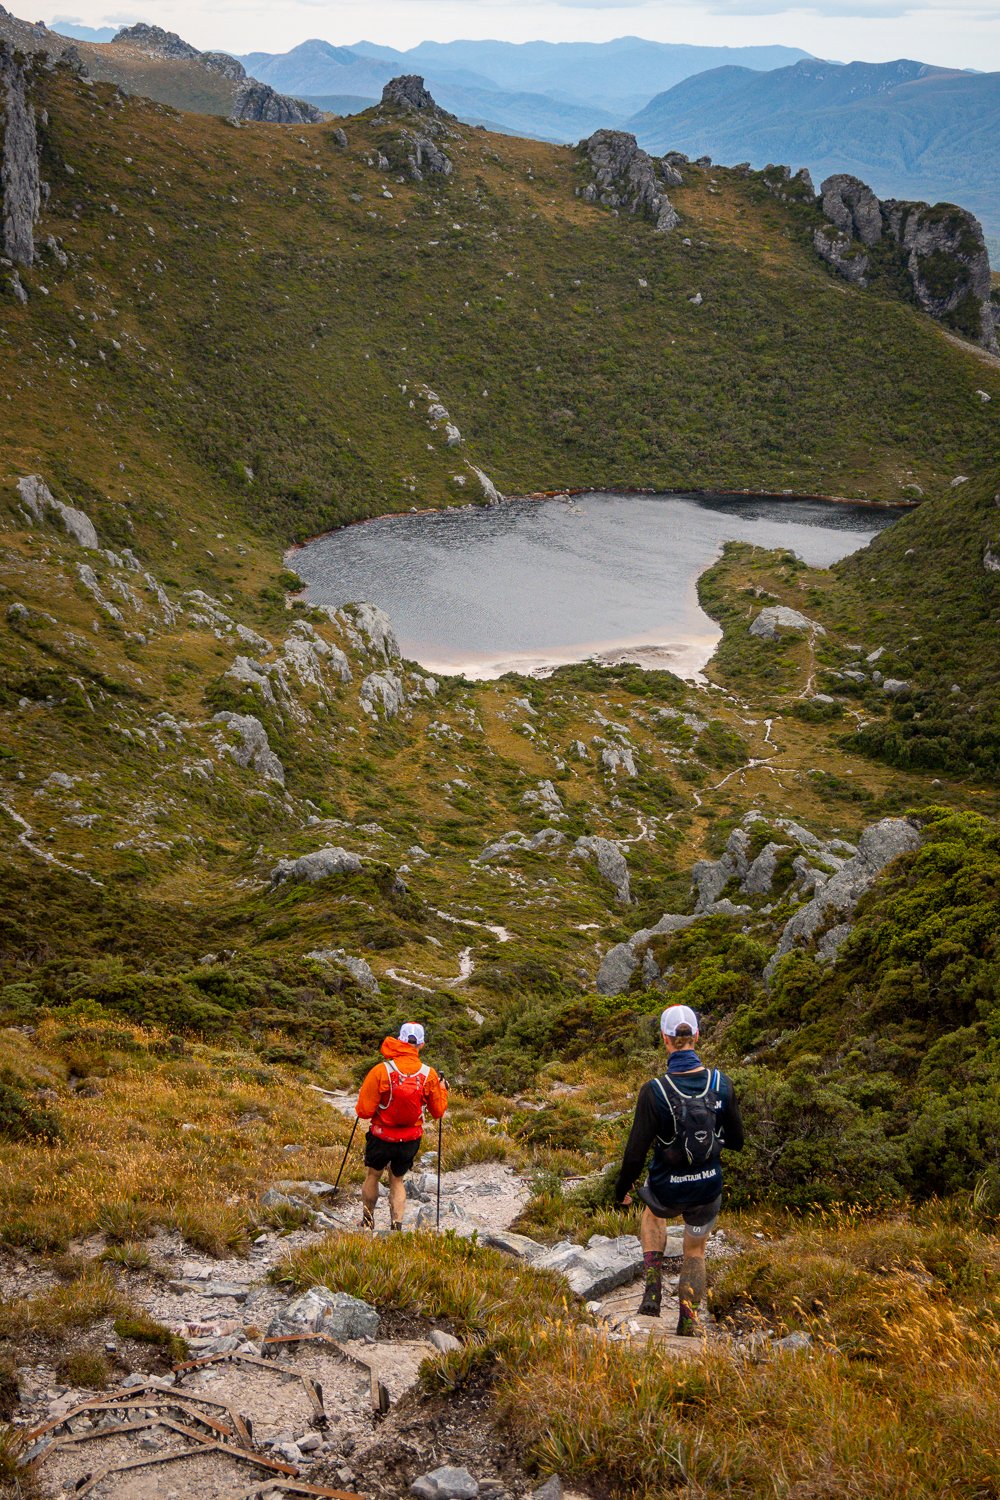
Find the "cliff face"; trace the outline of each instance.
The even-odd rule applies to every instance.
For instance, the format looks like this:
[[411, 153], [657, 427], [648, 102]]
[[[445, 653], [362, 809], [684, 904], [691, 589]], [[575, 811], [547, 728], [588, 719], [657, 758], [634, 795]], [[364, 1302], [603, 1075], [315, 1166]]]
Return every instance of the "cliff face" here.
[[268, 85], [251, 78], [245, 78], [236, 84], [232, 114], [232, 119], [259, 121], [284, 124], [315, 123], [322, 118], [321, 112], [313, 106], [289, 96], [278, 93]]
[[0, 241], [4, 255], [17, 265], [28, 266], [34, 259], [34, 226], [39, 214], [41, 198], [35, 113], [29, 97], [27, 69], [4, 44], [0, 41], [0, 109], [2, 113], [3, 144], [0, 159], [0, 201], [3, 207], [0, 222]]
[[953, 205], [912, 203], [889, 200], [882, 204], [883, 217], [906, 262], [915, 295], [921, 307], [933, 317], [952, 324], [994, 352], [1000, 352], [990, 303], [991, 273], [981, 225], [972, 214]]
[[815, 231], [814, 243], [818, 253], [841, 274], [858, 285], [866, 285], [876, 257], [871, 253], [886, 254], [905, 268], [915, 299], [924, 312], [994, 352], [1000, 352], [991, 297], [990, 266], [981, 225], [973, 214], [954, 205], [879, 200], [868, 186], [855, 177], [840, 174], [823, 181], [820, 202], [829, 224]]

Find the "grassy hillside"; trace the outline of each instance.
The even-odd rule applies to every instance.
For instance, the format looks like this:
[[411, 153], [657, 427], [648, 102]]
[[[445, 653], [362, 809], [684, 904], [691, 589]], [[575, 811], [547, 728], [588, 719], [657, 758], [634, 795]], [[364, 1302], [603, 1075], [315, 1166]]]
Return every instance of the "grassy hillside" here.
[[[40, 83], [50, 197], [39, 233], [57, 240], [22, 278], [30, 300], [0, 303], [0, 524], [0, 824], [7, 831], [0, 922], [0, 1255], [69, 1268], [82, 1299], [97, 1283], [68, 1248], [103, 1254], [125, 1280], [157, 1228], [217, 1255], [299, 1220], [259, 1202], [294, 1144], [303, 1174], [327, 1176], [347, 1127], [308, 1086], [354, 1087], [384, 1033], [418, 1011], [453, 1085], [448, 1165], [505, 1160], [536, 1177], [524, 1227], [548, 1239], [636, 1227], [610, 1211], [601, 1167], [620, 1150], [635, 1089], [658, 1063], [655, 1018], [667, 993], [698, 1006], [715, 1059], [737, 1072], [752, 1144], [731, 1185], [745, 1212], [737, 1263], [715, 1273], [717, 1309], [733, 1326], [806, 1327], [822, 1342], [814, 1365], [708, 1363], [685, 1375], [595, 1340], [581, 1308], [540, 1329], [512, 1313], [514, 1285], [534, 1309], [534, 1276], [504, 1277], [508, 1302], [497, 1307], [495, 1259], [476, 1245], [359, 1254], [349, 1234], [294, 1261], [290, 1279], [326, 1275], [391, 1309], [453, 1319], [471, 1343], [439, 1370], [444, 1391], [514, 1417], [525, 1461], [622, 1497], [677, 1488], [677, 1451], [621, 1439], [672, 1412], [703, 1494], [791, 1495], [782, 1474], [822, 1491], [981, 1497], [996, 1471], [979, 1438], [995, 1350], [996, 1273], [986, 1235], [957, 1222], [996, 1223], [997, 788], [987, 760], [888, 753], [932, 698], [955, 733], [993, 711], [996, 573], [982, 566], [992, 535], [998, 368], [886, 293], [852, 291], [815, 261], [804, 221], [753, 178], [692, 170], [674, 195], [684, 223], [672, 237], [583, 203], [575, 154], [455, 127], [452, 177], [409, 181], [396, 117], [351, 120], [345, 149], [329, 127], [233, 127], [87, 87], [58, 70]], [[320, 527], [386, 510], [478, 500], [477, 466], [506, 491], [588, 484], [792, 488], [895, 499], [917, 484], [929, 498], [862, 555], [824, 573], [789, 556], [733, 547], [702, 582], [702, 599], [726, 631], [704, 688], [633, 668], [566, 667], [547, 680], [437, 681], [398, 657], [365, 613], [312, 610], [281, 563], [283, 544]], [[809, 944], [764, 972], [796, 895], [783, 822], [792, 816], [817, 838], [856, 841], [869, 824], [913, 810], [923, 838], [867, 895], [839, 963], [822, 967]], [[598, 994], [596, 972], [610, 948], [668, 912], [691, 914], [693, 864], [718, 857], [749, 809], [756, 839], [783, 843], [775, 890], [651, 944], [662, 980], [639, 968], [621, 995]], [[0, 1353], [55, 1365], [62, 1301], [0, 1305]], [[53, 511], [32, 520], [16, 481], [33, 473], [95, 523], [100, 548], [80, 546]], [[746, 629], [763, 603], [790, 603], [826, 629], [761, 644]], [[613, 838], [626, 856], [633, 900], [626, 906], [576, 839]], [[275, 877], [280, 863], [333, 846], [361, 860], [314, 883]], [[935, 1440], [900, 1469], [898, 1409], [907, 1391], [932, 1421]], [[945, 1411], [923, 1366], [915, 1318], [952, 1374]], [[878, 691], [865, 657], [882, 646], [882, 670], [910, 680], [906, 702]], [[738, 1431], [703, 1419], [705, 1390], [748, 1415]], [[772, 1473], [755, 1425], [763, 1409], [788, 1461]], [[848, 1202], [855, 1219], [797, 1222], [795, 1213]], [[109, 1305], [92, 1295], [73, 1317], [94, 1329]], [[822, 1278], [843, 1290], [834, 1309], [816, 1308]], [[464, 436], [450, 448], [433, 392]], [[390, 714], [377, 691], [391, 677], [403, 706]], [[342, 967], [337, 952], [366, 961], [372, 983]], [[856, 1441], [861, 1398], [877, 1418]]]
[[[61, 75], [44, 84], [51, 103], [45, 162], [53, 190], [43, 229], [62, 239], [73, 260], [38, 273], [50, 295], [4, 317], [11, 349], [26, 346], [6, 376], [29, 409], [22, 463], [49, 471], [52, 458], [117, 502], [123, 499], [122, 458], [212, 476], [219, 504], [253, 514], [287, 538], [371, 512], [464, 497], [454, 480], [467, 454], [506, 492], [576, 484], [744, 487], [899, 498], [914, 482], [933, 495], [989, 457], [994, 419], [975, 391], [1000, 392], [999, 373], [947, 343], [933, 324], [902, 304], [848, 290], [815, 260], [806, 227], [754, 180], [693, 170], [675, 196], [684, 224], [672, 237], [583, 204], [572, 195], [582, 180], [574, 153], [459, 129], [449, 145], [456, 167], [449, 180], [402, 181], [398, 124], [361, 117], [342, 150], [326, 127], [232, 127], [86, 89]], [[420, 385], [436, 390], [466, 439], [457, 453], [429, 435]], [[83, 423], [69, 441], [29, 413], [60, 393]]]

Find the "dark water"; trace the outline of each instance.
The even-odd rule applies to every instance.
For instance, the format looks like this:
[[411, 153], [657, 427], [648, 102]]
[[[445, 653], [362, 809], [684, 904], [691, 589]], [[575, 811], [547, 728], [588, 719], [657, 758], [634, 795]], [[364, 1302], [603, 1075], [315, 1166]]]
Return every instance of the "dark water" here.
[[289, 560], [306, 582], [309, 600], [333, 606], [368, 599], [390, 615], [405, 655], [434, 670], [489, 677], [516, 666], [526, 671], [589, 657], [632, 659], [694, 676], [708, 659], [720, 633], [697, 603], [696, 580], [729, 540], [744, 540], [765, 548], [790, 548], [812, 566], [827, 566], [861, 547], [898, 516], [898, 511], [804, 500], [720, 499], [673, 495], [636, 497], [594, 492], [568, 501], [523, 501], [489, 509], [467, 509], [384, 518], [329, 534], [296, 552]]

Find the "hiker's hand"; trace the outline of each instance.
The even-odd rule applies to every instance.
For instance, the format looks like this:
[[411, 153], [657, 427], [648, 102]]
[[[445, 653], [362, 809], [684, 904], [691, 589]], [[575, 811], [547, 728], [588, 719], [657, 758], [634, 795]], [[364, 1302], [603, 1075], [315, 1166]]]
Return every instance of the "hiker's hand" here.
[[631, 1192], [628, 1192], [617, 1206], [619, 1210], [624, 1210], [632, 1207], [633, 1201]]
[[441, 1087], [447, 1092], [449, 1088], [448, 1080], [444, 1077], [439, 1077], [439, 1082]]

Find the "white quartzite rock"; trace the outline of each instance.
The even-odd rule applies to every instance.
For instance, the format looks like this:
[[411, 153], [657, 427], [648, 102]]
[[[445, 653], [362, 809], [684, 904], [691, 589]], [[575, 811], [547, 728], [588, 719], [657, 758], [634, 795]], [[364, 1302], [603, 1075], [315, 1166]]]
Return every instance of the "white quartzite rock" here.
[[55, 499], [39, 475], [29, 475], [18, 480], [17, 489], [25, 510], [29, 517], [40, 525], [49, 512], [58, 518], [69, 535], [81, 546], [89, 550], [100, 551], [100, 545], [96, 529], [85, 512]]
[[403, 683], [394, 671], [386, 671], [369, 674], [363, 681], [360, 688], [360, 700], [362, 708], [370, 714], [377, 715], [380, 708], [387, 718], [394, 718], [406, 705], [406, 695]]
[[340, 610], [333, 613], [333, 618], [344, 626], [349, 637], [355, 645], [371, 654], [379, 655], [387, 662], [399, 660], [400, 650], [388, 616], [383, 610], [368, 602], [363, 601], [346, 605]]

